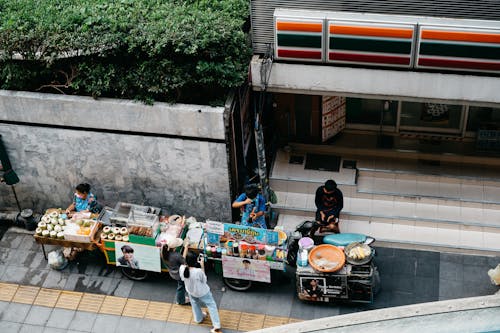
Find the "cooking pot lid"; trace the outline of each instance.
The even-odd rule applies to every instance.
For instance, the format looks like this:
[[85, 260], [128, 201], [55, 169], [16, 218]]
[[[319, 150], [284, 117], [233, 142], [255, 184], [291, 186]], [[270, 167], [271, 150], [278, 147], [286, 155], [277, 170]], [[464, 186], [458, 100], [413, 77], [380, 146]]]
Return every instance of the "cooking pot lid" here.
[[323, 243], [338, 246], [346, 246], [351, 243], [355, 242], [359, 242], [361, 243], [365, 241], [366, 237], [366, 235], [354, 233], [341, 233], [339, 234], [334, 234], [328, 235], [323, 238]]

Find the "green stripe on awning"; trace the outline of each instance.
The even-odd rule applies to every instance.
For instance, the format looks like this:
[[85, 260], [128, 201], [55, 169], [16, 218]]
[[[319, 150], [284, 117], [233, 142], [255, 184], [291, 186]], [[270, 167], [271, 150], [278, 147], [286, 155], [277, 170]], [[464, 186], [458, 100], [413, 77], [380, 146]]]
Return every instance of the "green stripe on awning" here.
[[277, 37], [278, 41], [277, 42], [278, 46], [291, 47], [299, 47], [318, 48], [322, 48], [321, 40], [321, 36], [308, 35], [292, 34], [278, 34]]
[[354, 38], [334, 37], [330, 37], [329, 44], [330, 50], [343, 50], [358, 51], [382, 53], [405, 54], [410, 54], [411, 50], [412, 42], [410, 41], [407, 42], [403, 41], [393, 41], [378, 39]]
[[487, 59], [493, 59], [500, 60], [500, 47], [496, 46], [481, 46], [467, 45], [443, 43], [436, 43], [423, 42], [420, 44], [420, 48], [419, 55], [425, 55], [442, 56], [451, 57], [472, 58]]

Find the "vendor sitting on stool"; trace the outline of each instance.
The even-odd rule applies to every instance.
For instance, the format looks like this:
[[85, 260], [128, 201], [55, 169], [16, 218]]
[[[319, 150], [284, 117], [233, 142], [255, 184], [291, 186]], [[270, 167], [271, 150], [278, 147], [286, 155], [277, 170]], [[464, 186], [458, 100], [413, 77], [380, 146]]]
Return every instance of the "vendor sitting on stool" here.
[[265, 218], [266, 205], [264, 197], [259, 193], [260, 191], [258, 186], [254, 184], [250, 184], [245, 186], [245, 193], [243, 193], [233, 202], [232, 207], [241, 209], [241, 225], [262, 228], [267, 228]]
[[319, 229], [320, 232], [325, 232], [329, 231], [335, 233], [340, 233], [339, 226], [339, 216], [343, 206], [343, 194], [337, 187], [335, 180], [327, 180], [324, 185], [319, 187], [316, 192], [315, 199], [315, 203], [317, 208], [316, 217], [316, 223], [311, 230], [310, 236], [314, 236], [315, 232]]
[[66, 214], [70, 217], [76, 212], [83, 212], [88, 211], [92, 213], [99, 213], [102, 207], [98, 203], [95, 196], [90, 191], [90, 185], [86, 183], [83, 183], [76, 186], [74, 195], [73, 196], [73, 201], [66, 210]]

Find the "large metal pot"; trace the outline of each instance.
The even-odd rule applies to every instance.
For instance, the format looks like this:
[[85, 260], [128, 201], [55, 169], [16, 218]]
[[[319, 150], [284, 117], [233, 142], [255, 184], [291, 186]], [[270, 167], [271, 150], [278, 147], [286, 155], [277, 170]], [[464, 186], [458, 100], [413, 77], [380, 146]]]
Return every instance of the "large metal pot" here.
[[[368, 245], [364, 243], [358, 242], [354, 242], [347, 245], [344, 249], [345, 256], [347, 262], [353, 265], [363, 265], [369, 263], [373, 258], [374, 254], [374, 250]], [[351, 250], [352, 250], [359, 247], [362, 251], [365, 251], [370, 253], [363, 258], [362, 259], [358, 258], [354, 258], [354, 257], [350, 255]]]

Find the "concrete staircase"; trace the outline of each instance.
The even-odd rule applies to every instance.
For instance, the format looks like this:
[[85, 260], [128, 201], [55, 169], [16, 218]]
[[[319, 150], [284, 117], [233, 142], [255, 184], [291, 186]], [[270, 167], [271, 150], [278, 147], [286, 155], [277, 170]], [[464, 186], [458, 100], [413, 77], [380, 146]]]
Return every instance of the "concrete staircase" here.
[[304, 165], [288, 163], [290, 156], [303, 154], [299, 151], [289, 152], [279, 151], [276, 157], [269, 183], [278, 196], [278, 203], [272, 207], [279, 212], [278, 225], [282, 225], [286, 230], [293, 230], [298, 223], [308, 219], [314, 219], [315, 208], [314, 195], [316, 188], [323, 184], [325, 180], [331, 178], [336, 180], [344, 194], [344, 208], [341, 215], [341, 232], [363, 233], [373, 236], [380, 242], [389, 244], [425, 248], [445, 248], [449, 250], [464, 252], [479, 251], [500, 253], [500, 170], [482, 168], [478, 170], [471, 166], [463, 167], [452, 163], [440, 165], [435, 164], [420, 166], [414, 161], [402, 160], [399, 166], [395, 159], [384, 158], [377, 161], [376, 157], [365, 157], [343, 154], [342, 158], [356, 161], [357, 170], [342, 168], [336, 173], [304, 169]]

